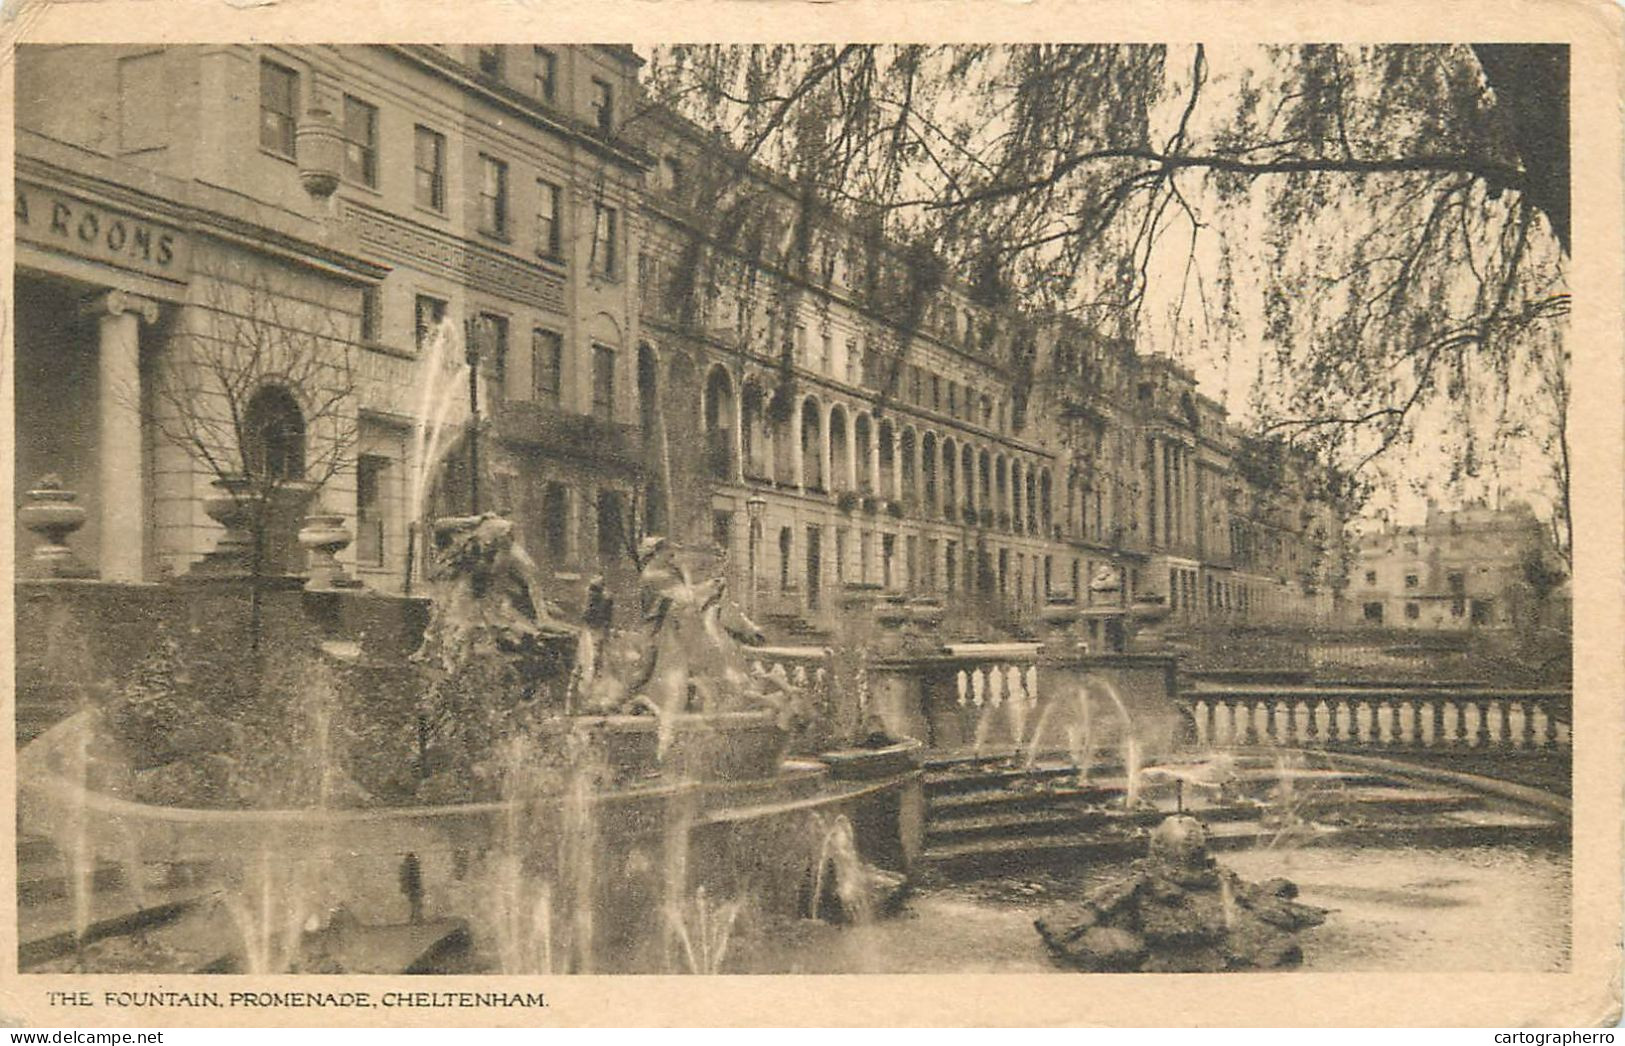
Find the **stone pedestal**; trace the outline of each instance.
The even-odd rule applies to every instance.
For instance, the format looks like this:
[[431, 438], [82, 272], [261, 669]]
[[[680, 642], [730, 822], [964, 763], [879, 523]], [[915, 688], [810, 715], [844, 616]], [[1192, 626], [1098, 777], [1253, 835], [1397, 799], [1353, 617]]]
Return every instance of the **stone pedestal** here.
[[309, 576], [306, 587], [313, 590], [336, 589], [354, 589], [363, 587], [362, 582], [347, 575], [337, 556], [352, 540], [343, 515], [336, 513], [318, 513], [307, 516], [298, 537], [299, 544], [307, 551]]

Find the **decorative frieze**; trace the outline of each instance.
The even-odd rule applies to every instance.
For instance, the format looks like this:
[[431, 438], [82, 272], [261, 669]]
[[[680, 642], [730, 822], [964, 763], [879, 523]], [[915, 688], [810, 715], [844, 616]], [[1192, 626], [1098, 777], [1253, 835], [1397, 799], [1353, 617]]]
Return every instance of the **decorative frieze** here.
[[546, 267], [525, 262], [348, 201], [344, 219], [358, 242], [384, 258], [464, 284], [479, 291], [561, 314], [565, 311], [565, 279]]

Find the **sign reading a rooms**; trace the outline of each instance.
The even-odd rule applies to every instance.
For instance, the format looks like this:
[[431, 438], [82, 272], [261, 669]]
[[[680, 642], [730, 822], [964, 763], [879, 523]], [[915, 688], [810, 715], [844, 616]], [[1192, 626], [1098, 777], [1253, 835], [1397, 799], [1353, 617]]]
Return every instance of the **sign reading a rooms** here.
[[179, 230], [38, 187], [18, 185], [15, 200], [16, 233], [20, 240], [76, 254], [93, 260], [173, 280], [186, 278], [185, 237]]

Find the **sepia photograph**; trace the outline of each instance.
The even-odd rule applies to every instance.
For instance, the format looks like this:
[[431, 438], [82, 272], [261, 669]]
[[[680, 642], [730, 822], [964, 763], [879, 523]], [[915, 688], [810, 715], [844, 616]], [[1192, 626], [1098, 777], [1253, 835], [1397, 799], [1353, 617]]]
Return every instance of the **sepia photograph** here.
[[1571, 47], [1568, 43], [968, 42], [553, 43], [536, 21], [498, 43], [20, 42], [14, 47], [14, 273], [4, 318], [14, 376], [15, 968], [19, 975], [217, 975], [133, 982], [132, 1006], [232, 1009], [245, 982], [328, 1005], [342, 974], [390, 975], [365, 1006], [405, 1006], [454, 975], [489, 1007], [542, 1007], [562, 974], [1038, 974], [1059, 987], [1083, 974], [1566, 974], [1575, 971], [1575, 430], [1571, 425]]

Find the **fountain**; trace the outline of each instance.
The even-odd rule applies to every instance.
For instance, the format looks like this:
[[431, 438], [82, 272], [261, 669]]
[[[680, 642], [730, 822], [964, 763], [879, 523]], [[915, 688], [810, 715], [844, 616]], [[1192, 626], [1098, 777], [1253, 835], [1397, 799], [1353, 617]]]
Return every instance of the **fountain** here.
[[1282, 878], [1251, 885], [1217, 864], [1208, 851], [1206, 831], [1192, 817], [1177, 815], [1164, 819], [1151, 834], [1147, 856], [1131, 864], [1123, 874], [1090, 891], [1081, 903], [1048, 914], [1034, 922], [1040, 936], [1058, 962], [1087, 972], [1203, 972], [1295, 966], [1304, 960], [1297, 932], [1325, 921], [1326, 910], [1296, 902], [1297, 886]]

